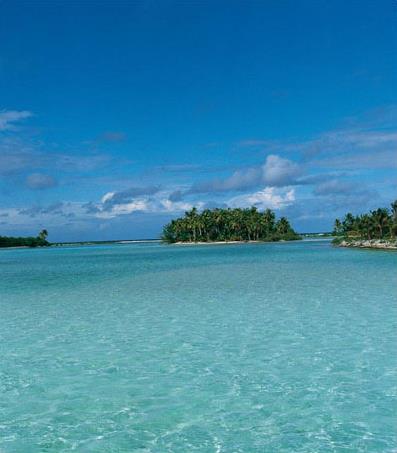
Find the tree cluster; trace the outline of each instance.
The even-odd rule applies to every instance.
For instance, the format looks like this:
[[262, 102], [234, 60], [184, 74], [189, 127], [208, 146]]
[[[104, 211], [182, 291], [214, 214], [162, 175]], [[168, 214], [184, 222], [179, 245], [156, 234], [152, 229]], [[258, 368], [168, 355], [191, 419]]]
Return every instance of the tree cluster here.
[[14, 237], [0, 236], [0, 247], [30, 247], [47, 246], [51, 244], [47, 240], [48, 233], [47, 230], [42, 230], [37, 237]]
[[292, 228], [288, 220], [284, 216], [277, 220], [274, 212], [267, 208], [264, 212], [259, 212], [255, 206], [247, 209], [205, 209], [200, 214], [195, 207], [185, 213], [184, 217], [173, 220], [163, 228], [163, 232], [162, 239], [168, 243], [183, 242], [240, 241], [248, 241], [252, 240], [263, 241], [293, 240], [301, 238]]
[[343, 220], [336, 219], [335, 222], [333, 235], [351, 238], [357, 238], [370, 240], [373, 239], [394, 239], [397, 235], [397, 200], [391, 204], [391, 209], [384, 208], [380, 208], [361, 215], [355, 216], [350, 213], [346, 214]]

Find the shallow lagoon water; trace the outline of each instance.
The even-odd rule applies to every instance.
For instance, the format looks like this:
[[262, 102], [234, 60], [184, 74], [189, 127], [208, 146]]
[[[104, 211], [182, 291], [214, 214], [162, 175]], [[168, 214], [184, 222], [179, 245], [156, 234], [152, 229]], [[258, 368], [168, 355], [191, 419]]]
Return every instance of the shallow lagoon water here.
[[332, 248], [327, 241], [304, 241], [295, 243], [185, 246], [167, 246], [156, 243], [43, 249], [0, 250], [0, 453], [70, 452], [145, 452], [149, 453], [222, 452], [294, 452], [395, 452], [397, 448], [397, 328], [396, 275], [397, 253], [391, 252]]

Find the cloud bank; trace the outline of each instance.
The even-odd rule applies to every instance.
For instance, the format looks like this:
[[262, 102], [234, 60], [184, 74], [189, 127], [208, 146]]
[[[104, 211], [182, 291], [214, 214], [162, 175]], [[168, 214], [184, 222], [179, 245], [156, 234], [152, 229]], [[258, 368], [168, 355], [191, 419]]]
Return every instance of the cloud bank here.
[[250, 147], [255, 149], [256, 156], [250, 165], [244, 165], [245, 160], [240, 158], [233, 163], [186, 162], [186, 155], [183, 162], [155, 162], [151, 165], [136, 164], [132, 159], [119, 160], [116, 153], [103, 154], [97, 151], [99, 141], [108, 148], [123, 146], [127, 136], [122, 132], [105, 132], [94, 140], [64, 147], [38, 139], [34, 134], [29, 135], [29, 129], [19, 128], [19, 123], [33, 115], [27, 110], [0, 110], [0, 212], [2, 232], [8, 229], [13, 233], [30, 228], [33, 234], [39, 226], [76, 231], [91, 230], [94, 234], [110, 225], [125, 225], [126, 230], [138, 220], [142, 226], [145, 218], [158, 219], [158, 232], [163, 222], [195, 206], [199, 209], [219, 207], [246, 207], [254, 205], [261, 209], [272, 208], [288, 216], [305, 230], [309, 230], [311, 225], [332, 225], [333, 219], [348, 211], [358, 212], [382, 205], [387, 206], [397, 193], [394, 170], [397, 166], [397, 124], [356, 124], [323, 133], [309, 140], [295, 141], [244, 140], [230, 146], [246, 153]]

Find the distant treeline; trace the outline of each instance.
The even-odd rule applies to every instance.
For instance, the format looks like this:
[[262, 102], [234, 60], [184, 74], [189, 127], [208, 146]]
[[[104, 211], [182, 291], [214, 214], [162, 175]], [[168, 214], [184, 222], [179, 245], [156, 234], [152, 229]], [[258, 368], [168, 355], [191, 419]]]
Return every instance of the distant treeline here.
[[288, 220], [284, 216], [277, 220], [274, 212], [267, 208], [264, 212], [259, 212], [255, 206], [247, 209], [206, 209], [200, 213], [194, 208], [185, 213], [184, 217], [173, 220], [163, 228], [162, 240], [170, 243], [181, 242], [201, 242], [224, 241], [248, 241], [252, 240], [267, 241], [292, 240], [300, 239], [300, 237], [292, 228]]
[[47, 240], [48, 233], [47, 230], [42, 230], [37, 237], [12, 237], [0, 236], [0, 247], [30, 247], [47, 246], [51, 244]]
[[333, 234], [337, 236], [348, 238], [355, 238], [371, 240], [372, 239], [395, 239], [397, 235], [397, 200], [391, 204], [391, 209], [384, 208], [380, 208], [361, 215], [355, 216], [351, 213], [347, 213], [343, 220], [336, 219], [335, 221]]
[[332, 231], [328, 232], [324, 232], [308, 233], [300, 233], [300, 235], [304, 238], [319, 238], [330, 237], [334, 235]]

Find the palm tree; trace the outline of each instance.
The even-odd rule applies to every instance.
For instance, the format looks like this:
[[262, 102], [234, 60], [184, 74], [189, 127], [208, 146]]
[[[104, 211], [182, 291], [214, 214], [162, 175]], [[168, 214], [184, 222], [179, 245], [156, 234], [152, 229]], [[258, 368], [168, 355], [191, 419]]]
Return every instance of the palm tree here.
[[395, 201], [391, 203], [392, 213], [392, 218], [393, 220], [397, 221], [397, 200], [395, 200]]
[[187, 223], [188, 229], [191, 233], [192, 240], [196, 243], [197, 237], [197, 229], [198, 225], [197, 218], [197, 209], [198, 208], [194, 207], [189, 211], [185, 212], [185, 218]]
[[289, 222], [285, 217], [281, 217], [276, 224], [276, 230], [278, 234], [283, 235], [287, 234], [290, 230], [291, 228]]
[[389, 230], [390, 228], [390, 236], [394, 238], [396, 236], [397, 232], [397, 200], [395, 200], [391, 205], [391, 216]]
[[164, 227], [162, 237], [164, 241], [173, 243], [178, 241], [187, 242], [202, 240], [210, 241], [215, 240], [225, 241], [226, 240], [273, 240], [275, 231], [277, 225], [277, 238], [297, 239], [298, 237], [291, 227], [286, 217], [281, 219], [275, 225], [275, 216], [272, 211], [267, 210], [263, 213], [259, 212], [256, 207], [244, 209], [221, 209], [217, 208], [212, 210], [206, 209], [200, 214], [195, 207], [186, 212], [184, 217], [173, 220]]
[[387, 208], [379, 208], [375, 211], [372, 211], [371, 214], [376, 227], [378, 229], [379, 235], [379, 239], [383, 239], [384, 227], [388, 226], [389, 221], [389, 217]]
[[215, 225], [216, 237], [219, 238], [222, 227], [223, 219], [223, 212], [222, 210], [217, 208], [217, 209], [214, 210], [214, 221]]
[[338, 219], [336, 219], [334, 223], [334, 229], [333, 234], [335, 235], [339, 235], [343, 233], [343, 227], [341, 221]]
[[364, 237], [365, 235], [368, 240], [371, 240], [371, 231], [373, 227], [373, 222], [371, 216], [367, 214], [363, 214], [359, 219], [358, 225], [360, 232]]
[[339, 231], [345, 236], [350, 237], [359, 236], [370, 240], [375, 237], [381, 239], [388, 237], [394, 239], [397, 233], [397, 199], [391, 205], [391, 212], [386, 208], [380, 208], [370, 211], [370, 213], [361, 215], [356, 217], [349, 213], [345, 217], [343, 222], [341, 223], [336, 218], [334, 232], [338, 233]]
[[348, 213], [347, 213], [342, 223], [343, 233], [345, 234], [350, 232], [350, 233], [354, 231], [355, 221], [356, 220], [354, 216], [350, 212]]
[[262, 217], [265, 228], [265, 235], [269, 235], [274, 231], [275, 223], [275, 216], [274, 212], [267, 208], [264, 212]]
[[48, 231], [46, 229], [42, 229], [44, 230], [41, 230], [38, 236], [39, 239], [43, 241], [47, 241], [46, 240], [48, 236]]

